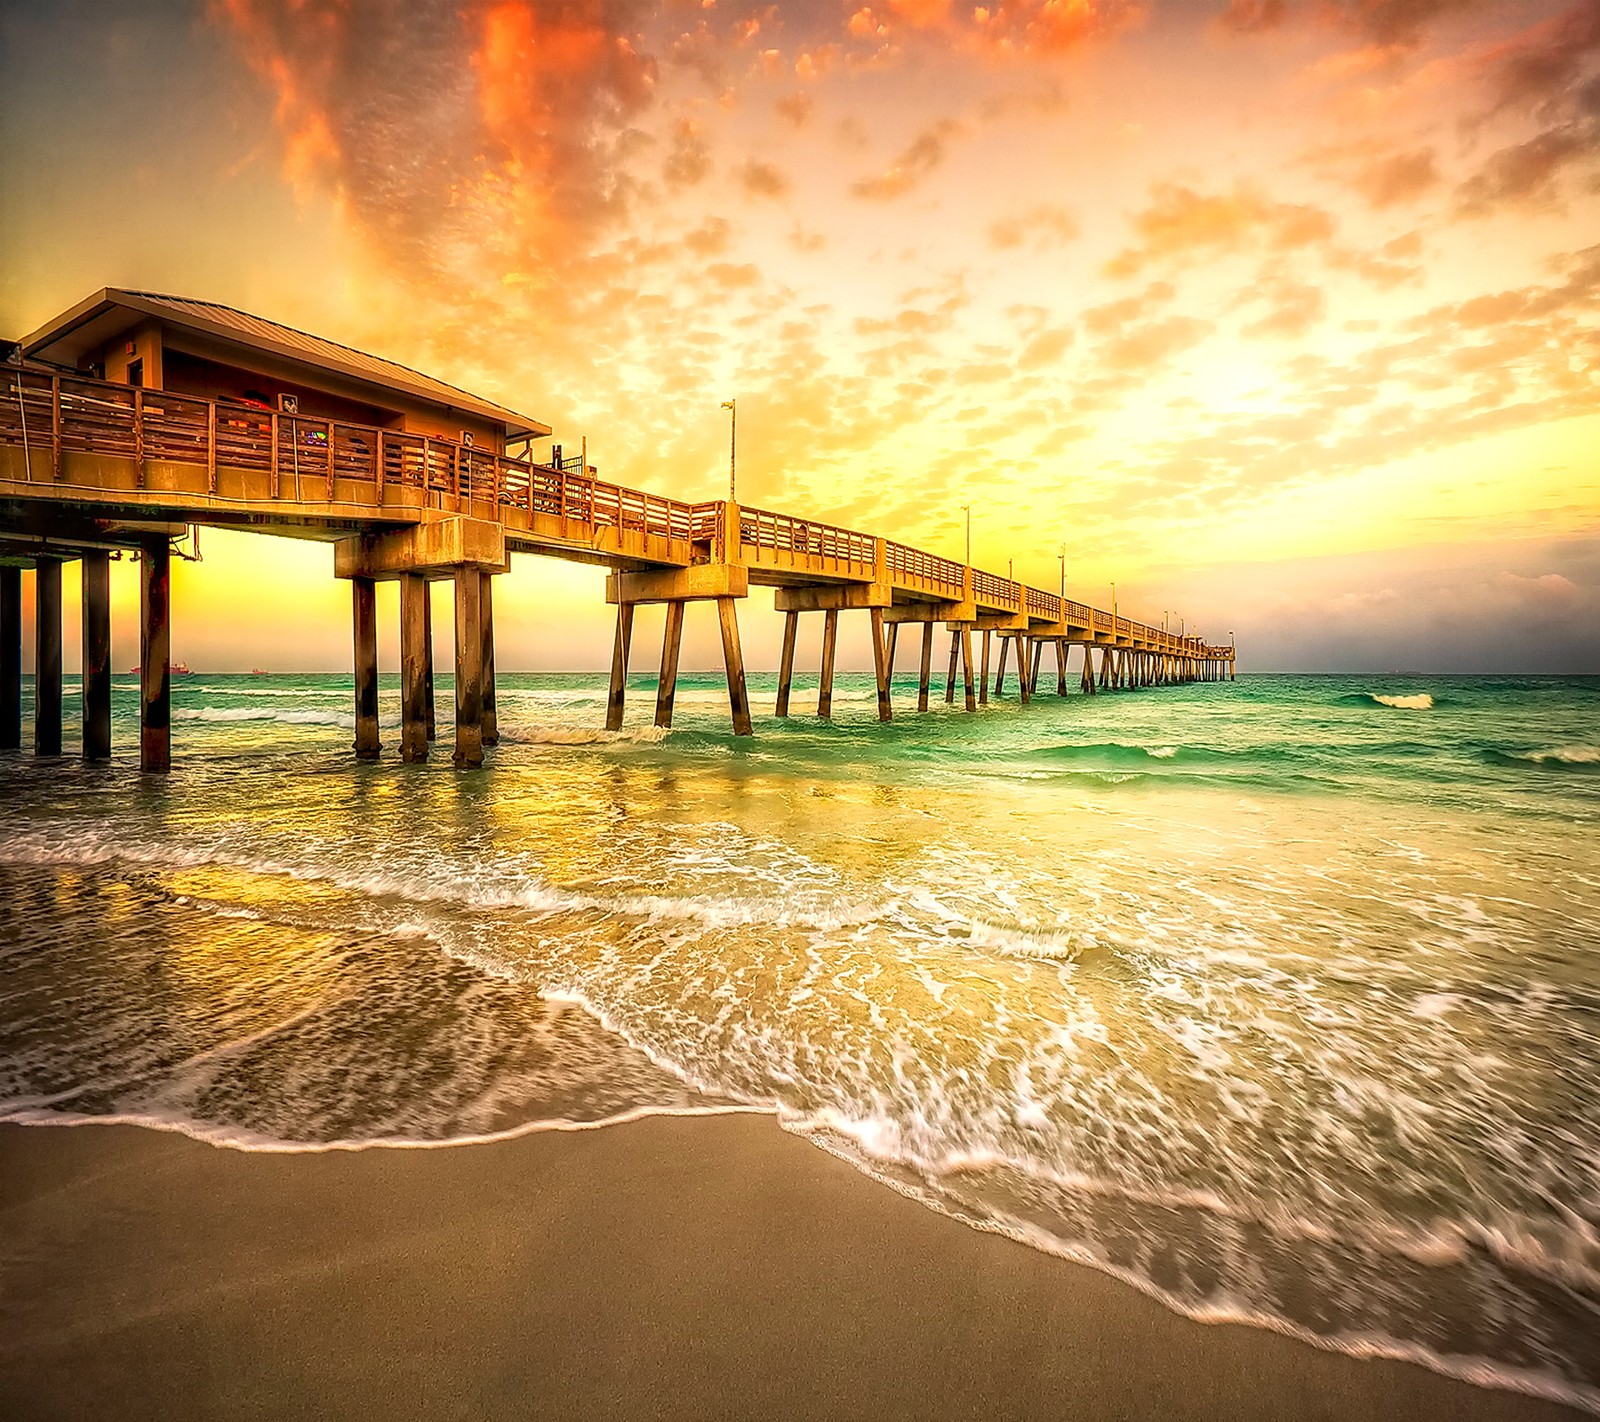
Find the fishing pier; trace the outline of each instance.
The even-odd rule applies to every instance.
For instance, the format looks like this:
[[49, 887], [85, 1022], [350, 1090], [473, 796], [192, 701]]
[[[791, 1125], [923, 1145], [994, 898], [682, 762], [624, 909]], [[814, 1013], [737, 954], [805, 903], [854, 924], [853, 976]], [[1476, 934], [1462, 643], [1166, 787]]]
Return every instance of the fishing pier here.
[[455, 763], [474, 767], [497, 739], [492, 585], [518, 552], [607, 567], [606, 600], [617, 609], [606, 726], [622, 726], [635, 609], [643, 603], [666, 606], [654, 722], [671, 727], [684, 614], [689, 603], [713, 603], [719, 622], [734, 733], [753, 733], [736, 609], [753, 587], [770, 587], [785, 619], [775, 715], [789, 716], [799, 616], [823, 618], [818, 715], [830, 716], [839, 614], [864, 612], [870, 620], [879, 719], [892, 719], [891, 685], [901, 627], [919, 627], [917, 709], [926, 712], [934, 692], [936, 635], [949, 633], [943, 698], [975, 709], [1004, 689], [1009, 661], [1022, 702], [1035, 696], [1049, 650], [1059, 695], [1069, 693], [1071, 650], [1080, 648], [1075, 685], [1083, 694], [1234, 677], [1234, 649], [1170, 633], [884, 537], [726, 500], [690, 503], [600, 481], [584, 455], [533, 447], [552, 436], [548, 426], [388, 361], [216, 304], [107, 288], [24, 340], [0, 373], [0, 750], [21, 747], [21, 570], [36, 570], [35, 751], [61, 754], [62, 578], [66, 562], [81, 565], [83, 758], [111, 754], [110, 557], [133, 550], [141, 572], [140, 764], [153, 772], [170, 768], [170, 559], [190, 527], [225, 527], [332, 543], [334, 575], [351, 582], [356, 756], [379, 755], [376, 582], [400, 584], [401, 759], [425, 760], [435, 724], [429, 581], [453, 582], [455, 629]]

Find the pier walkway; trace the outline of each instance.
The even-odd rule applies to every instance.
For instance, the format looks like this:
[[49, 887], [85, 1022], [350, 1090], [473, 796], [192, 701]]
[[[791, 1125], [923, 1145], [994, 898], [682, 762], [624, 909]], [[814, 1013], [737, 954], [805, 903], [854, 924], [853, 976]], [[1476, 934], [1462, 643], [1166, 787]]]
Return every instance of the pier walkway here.
[[607, 600], [618, 607], [607, 725], [620, 727], [635, 606], [667, 605], [655, 721], [670, 727], [685, 605], [711, 600], [719, 613], [734, 730], [752, 732], [735, 608], [752, 586], [774, 587], [776, 608], [786, 614], [776, 715], [788, 716], [799, 615], [821, 614], [824, 628], [818, 714], [830, 714], [838, 616], [856, 610], [870, 617], [880, 718], [888, 720], [899, 626], [920, 624], [918, 708], [929, 707], [936, 627], [951, 633], [943, 694], [953, 702], [959, 681], [968, 711], [1002, 691], [1009, 655], [1022, 701], [1036, 694], [1045, 650], [1052, 647], [1058, 694], [1067, 693], [1069, 649], [1083, 648], [1075, 683], [1085, 693], [1233, 677], [1233, 649], [1187, 638], [874, 534], [726, 501], [685, 502], [601, 481], [584, 458], [536, 457], [530, 435], [520, 456], [448, 438], [50, 371], [29, 364], [0, 366], [0, 749], [20, 745], [20, 568], [38, 569], [36, 750], [61, 752], [61, 566], [81, 560], [84, 592], [84, 756], [94, 760], [110, 753], [109, 556], [118, 549], [137, 549], [142, 572], [141, 763], [158, 771], [170, 763], [168, 578], [171, 544], [191, 526], [226, 527], [332, 542], [335, 574], [352, 582], [357, 755], [378, 754], [375, 581], [401, 583], [402, 757], [426, 758], [433, 683], [425, 582], [448, 578], [456, 584], [456, 762], [476, 765], [495, 738], [492, 581], [518, 552], [608, 567]]

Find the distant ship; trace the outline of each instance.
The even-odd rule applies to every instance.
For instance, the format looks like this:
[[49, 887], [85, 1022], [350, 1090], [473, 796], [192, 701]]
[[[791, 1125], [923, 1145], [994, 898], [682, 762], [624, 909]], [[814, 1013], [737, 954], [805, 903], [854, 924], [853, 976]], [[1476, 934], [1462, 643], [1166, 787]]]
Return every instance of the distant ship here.
[[266, 669], [256, 668], [251, 668], [251, 674], [257, 676], [270, 674]]
[[[180, 662], [169, 665], [169, 676], [187, 676], [194, 675], [193, 670], [185, 663]], [[136, 666], [125, 673], [131, 676], [141, 674], [142, 666]]]

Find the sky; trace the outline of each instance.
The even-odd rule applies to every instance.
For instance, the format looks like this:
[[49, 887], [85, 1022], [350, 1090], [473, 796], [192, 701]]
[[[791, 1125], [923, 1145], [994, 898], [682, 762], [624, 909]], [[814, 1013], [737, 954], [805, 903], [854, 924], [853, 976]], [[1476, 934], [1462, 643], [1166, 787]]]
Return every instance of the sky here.
[[[219, 300], [415, 366], [548, 422], [569, 449], [584, 437], [603, 478], [692, 500], [726, 490], [729, 398], [739, 402], [739, 500], [892, 536], [961, 559], [970, 504], [974, 563], [1054, 589], [1097, 604], [1157, 624], [1171, 615], [1216, 642], [1236, 634], [1243, 670], [1600, 671], [1600, 4], [1593, 0], [1027, 0], [756, 4], [740, 0], [214, 0], [211, 4], [2, 0], [0, 26], [0, 336], [19, 337], [103, 285]], [[349, 665], [349, 595], [325, 546], [210, 531], [175, 575], [174, 656], [208, 668], [331, 669]], [[522, 557], [495, 589], [499, 664], [504, 669], [599, 667], [609, 654], [609, 615], [596, 571]], [[761, 589], [740, 610], [751, 665], [775, 665], [779, 622]], [[137, 661], [136, 588], [118, 567], [114, 657]], [[685, 665], [716, 663], [714, 618], [689, 617]], [[845, 618], [844, 665], [868, 665], [863, 618]], [[393, 589], [382, 590], [380, 655], [393, 667]]]

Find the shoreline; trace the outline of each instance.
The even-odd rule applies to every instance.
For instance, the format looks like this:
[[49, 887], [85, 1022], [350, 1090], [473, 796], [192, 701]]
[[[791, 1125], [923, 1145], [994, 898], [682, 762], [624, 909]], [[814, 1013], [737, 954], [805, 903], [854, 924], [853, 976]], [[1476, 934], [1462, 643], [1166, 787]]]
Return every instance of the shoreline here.
[[33, 1418], [483, 1416], [1211, 1417], [1553, 1419], [1588, 1415], [1569, 1406], [1450, 1378], [1414, 1363], [1340, 1355], [1255, 1326], [1191, 1321], [1111, 1276], [965, 1224], [884, 1186], [762, 1115], [740, 1112], [703, 1117], [648, 1116], [602, 1129], [536, 1132], [444, 1150], [232, 1151], [174, 1132], [121, 1124], [82, 1129], [0, 1123], [0, 1413]]

